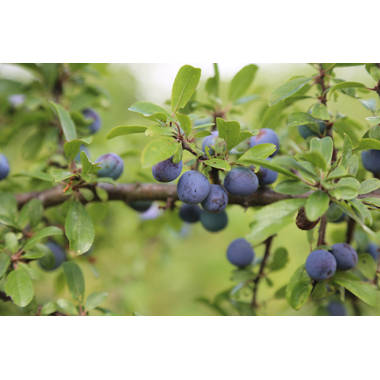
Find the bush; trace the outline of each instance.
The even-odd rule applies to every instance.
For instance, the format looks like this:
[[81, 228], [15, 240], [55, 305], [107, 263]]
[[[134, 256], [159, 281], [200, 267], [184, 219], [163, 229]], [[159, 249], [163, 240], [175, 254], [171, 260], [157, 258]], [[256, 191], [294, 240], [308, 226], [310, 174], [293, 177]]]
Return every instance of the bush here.
[[[160, 252], [167, 262], [177, 259], [188, 260], [178, 275], [178, 280], [190, 277], [195, 285], [180, 297], [191, 303], [196, 296], [212, 313], [238, 315], [265, 314], [275, 300], [288, 304], [287, 314], [303, 311], [312, 314], [378, 314], [378, 246], [380, 181], [377, 154], [380, 150], [380, 122], [378, 104], [380, 69], [376, 64], [359, 65], [373, 85], [340, 79], [342, 64], [311, 64], [307, 76], [296, 72], [276, 89], [255, 85], [255, 94], [251, 90], [258, 68], [251, 64], [244, 67], [227, 83], [221, 82], [218, 65], [214, 64], [215, 74], [202, 83], [201, 70], [185, 64], [179, 71], [173, 84], [170, 101], [162, 105], [129, 99], [129, 112], [135, 114], [133, 123], [116, 126], [109, 116], [112, 99], [102, 84], [108, 81], [106, 64], [18, 64], [19, 69], [27, 70], [32, 78], [29, 82], [0, 77], [0, 115], [4, 126], [0, 132], [0, 294], [0, 311], [6, 314], [8, 305], [14, 305], [17, 314], [72, 315], [113, 314], [106, 306], [108, 293], [101, 290], [87, 294], [94, 280], [90, 272], [99, 273], [95, 265], [99, 259], [101, 271], [117, 271], [117, 285], [132, 289], [143, 281], [134, 281], [145, 269], [148, 256]], [[197, 269], [205, 267], [208, 279], [219, 267], [227, 285], [213, 298], [202, 297], [202, 281], [191, 271], [195, 258], [203, 260]], [[113, 293], [114, 306], [120, 296], [117, 286], [108, 280], [103, 283]], [[234, 266], [228, 283], [228, 260], [221, 261], [221, 245]], [[160, 272], [162, 263], [157, 260], [150, 276]], [[136, 259], [130, 266], [121, 265], [126, 256]], [[363, 119], [356, 107], [363, 107], [370, 115]], [[181, 256], [180, 244], [188, 244], [186, 255]], [[90, 150], [96, 151], [98, 159], [92, 162]], [[171, 287], [177, 279], [170, 278]]]

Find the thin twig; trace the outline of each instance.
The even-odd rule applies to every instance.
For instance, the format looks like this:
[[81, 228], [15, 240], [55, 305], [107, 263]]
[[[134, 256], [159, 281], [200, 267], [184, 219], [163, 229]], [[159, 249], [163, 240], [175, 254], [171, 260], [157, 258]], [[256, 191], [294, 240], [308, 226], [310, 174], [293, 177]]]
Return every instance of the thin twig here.
[[252, 308], [256, 308], [258, 306], [257, 301], [257, 297], [260, 280], [264, 277], [264, 273], [265, 267], [270, 255], [270, 252], [271, 246], [274, 236], [271, 236], [265, 240], [265, 252], [262, 260], [260, 266], [259, 271], [256, 277], [254, 278], [253, 283], [253, 293], [251, 302], [251, 306]]
[[352, 218], [349, 218], [347, 222], [346, 239], [346, 243], [350, 245], [353, 239], [356, 223]]
[[327, 223], [327, 216], [325, 215], [323, 215], [320, 220], [320, 223], [318, 235], [318, 239], [317, 246], [326, 245], [325, 237], [326, 233]]

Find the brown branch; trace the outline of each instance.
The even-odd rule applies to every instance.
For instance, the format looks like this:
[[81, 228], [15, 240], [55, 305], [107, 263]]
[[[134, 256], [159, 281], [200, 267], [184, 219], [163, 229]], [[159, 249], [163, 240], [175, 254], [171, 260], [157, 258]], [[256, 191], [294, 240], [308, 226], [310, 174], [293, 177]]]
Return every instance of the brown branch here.
[[274, 236], [271, 236], [265, 240], [265, 252], [262, 260], [260, 266], [259, 271], [257, 275], [253, 281], [253, 294], [251, 302], [251, 306], [252, 308], [256, 308], [258, 306], [257, 301], [257, 297], [260, 280], [264, 277], [264, 273], [265, 267], [270, 255], [270, 252], [271, 246]]
[[318, 239], [317, 246], [326, 245], [325, 237], [326, 233], [327, 221], [327, 216], [325, 215], [323, 215], [320, 220], [320, 223], [318, 235]]
[[[142, 183], [118, 184], [114, 185], [105, 183], [97, 184], [97, 186], [107, 191], [109, 200], [114, 201], [123, 201], [127, 203], [138, 200], [157, 201], [167, 201], [168, 198], [172, 198], [175, 202], [178, 198], [175, 184]], [[30, 200], [36, 198], [42, 201], [44, 208], [55, 206], [60, 204], [67, 200], [70, 196], [69, 194], [64, 194], [62, 185], [51, 189], [38, 192], [30, 192], [16, 195], [19, 207], [21, 207]], [[229, 195], [229, 204], [238, 204], [247, 206], [267, 205], [285, 199], [294, 198], [291, 196], [277, 193], [270, 189], [264, 189], [258, 191], [250, 196], [245, 197], [233, 196]], [[94, 197], [93, 201], [100, 201], [94, 191]], [[95, 191], [95, 185], [87, 187]], [[85, 199], [81, 197], [80, 199], [83, 203], [87, 203]]]
[[346, 243], [350, 245], [353, 239], [356, 224], [355, 221], [351, 218], [349, 218], [347, 222], [346, 239]]
[[[96, 186], [105, 190], [108, 194], [108, 199], [112, 201], [123, 201], [127, 203], [138, 200], [157, 201], [166, 201], [171, 197], [175, 202], [178, 198], [175, 184], [145, 183], [114, 184], [100, 183], [97, 185], [88, 185], [87, 188], [93, 190], [94, 198], [91, 202], [100, 200], [95, 193]], [[301, 198], [306, 198], [310, 195], [309, 193], [293, 196], [278, 193], [269, 188], [261, 189], [249, 196], [244, 197], [229, 195], [229, 204], [238, 204], [245, 207], [252, 206], [261, 206], [270, 204], [284, 199]], [[37, 192], [28, 192], [15, 195], [20, 208], [30, 200], [35, 198], [41, 200], [45, 208], [58, 205], [66, 201], [71, 196], [63, 192], [63, 186], [58, 186], [53, 188]], [[362, 198], [371, 196], [380, 198], [380, 191], [376, 191], [371, 193], [359, 196]], [[82, 196], [80, 199], [83, 203], [88, 203]]]

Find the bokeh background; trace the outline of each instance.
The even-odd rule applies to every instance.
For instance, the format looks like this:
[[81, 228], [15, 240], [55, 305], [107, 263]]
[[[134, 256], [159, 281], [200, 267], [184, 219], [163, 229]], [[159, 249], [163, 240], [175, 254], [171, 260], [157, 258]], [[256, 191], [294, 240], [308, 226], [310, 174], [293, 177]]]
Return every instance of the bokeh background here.
[[[87, 295], [94, 291], [106, 291], [109, 295], [104, 305], [116, 315], [215, 315], [215, 311], [199, 301], [200, 297], [212, 298], [222, 291], [231, 288], [231, 266], [225, 258], [226, 248], [231, 241], [249, 232], [249, 226], [254, 210], [231, 205], [228, 209], [229, 223], [226, 229], [216, 234], [208, 233], [198, 224], [189, 226], [181, 224], [178, 219], [164, 214], [153, 220], [143, 220], [140, 215], [121, 202], [113, 202], [106, 204], [91, 204], [89, 209], [96, 225], [96, 238], [92, 254], [79, 260], [85, 274]], [[89, 150], [93, 159], [106, 152], [115, 152], [124, 158], [125, 170], [120, 182], [143, 181], [153, 181], [150, 171], [141, 169], [140, 162], [136, 152], [140, 152], [146, 143], [144, 136], [132, 135], [112, 140], [105, 140], [110, 129], [116, 126], [141, 120], [127, 109], [134, 101], [143, 100], [164, 104], [169, 97], [175, 75], [182, 63], [170, 64], [110, 64], [98, 84], [107, 91], [110, 101], [98, 110], [102, 119], [102, 129], [94, 137], [94, 141]], [[300, 312], [295, 312], [282, 300], [275, 300], [273, 296], [276, 290], [285, 284], [296, 268], [304, 262], [309, 252], [306, 234], [292, 225], [281, 231], [275, 240], [274, 247], [283, 246], [288, 249], [290, 259], [286, 268], [273, 274], [271, 278], [275, 285], [271, 287], [263, 281], [260, 288], [259, 301], [266, 300], [261, 312], [266, 315], [308, 315], [314, 313], [306, 304]], [[261, 64], [251, 92], [261, 95], [260, 99], [246, 106], [244, 120], [252, 130], [259, 124], [258, 117], [271, 92], [291, 76], [312, 74], [313, 70], [308, 64]], [[64, 296], [69, 296], [66, 289], [61, 289], [59, 272], [47, 273], [37, 270], [35, 283], [39, 304], [55, 299], [57, 290]], [[356, 101], [345, 96], [337, 103], [331, 106], [361, 122], [370, 113]], [[30, 163], [22, 158], [22, 144], [26, 136], [19, 135], [20, 144], [4, 148], [4, 152], [9, 158], [14, 172], [28, 169]], [[336, 69], [338, 76], [346, 80], [358, 80], [371, 85], [371, 79], [361, 66]], [[222, 79], [228, 81], [245, 63], [221, 64], [220, 68]], [[288, 138], [300, 144], [305, 144], [295, 131], [286, 131], [281, 124], [272, 126], [278, 131], [281, 139]], [[328, 239], [332, 241], [339, 240], [345, 233], [344, 225], [328, 225]], [[0, 75], [9, 77], [23, 75], [8, 65], [0, 65]], [[212, 64], [186, 62], [202, 69], [202, 80], [212, 73]], [[20, 309], [0, 302], [0, 314], [20, 314]], [[305, 110], [310, 103], [303, 101], [299, 103], [300, 110]], [[262, 247], [256, 247], [256, 256], [262, 255]], [[163, 222], [170, 218], [170, 223], [162, 229]]]

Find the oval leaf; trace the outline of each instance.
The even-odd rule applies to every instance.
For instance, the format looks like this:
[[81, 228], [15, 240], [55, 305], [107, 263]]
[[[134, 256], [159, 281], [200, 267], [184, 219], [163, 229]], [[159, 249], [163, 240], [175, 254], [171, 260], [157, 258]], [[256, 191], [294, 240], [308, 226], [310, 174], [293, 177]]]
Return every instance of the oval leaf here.
[[251, 85], [258, 69], [257, 65], [251, 64], [244, 67], [235, 75], [231, 81], [229, 89], [229, 100], [234, 101], [241, 97], [248, 89]]
[[50, 103], [52, 107], [57, 115], [64, 135], [66, 140], [69, 141], [73, 140], [77, 138], [77, 135], [75, 125], [71, 118], [71, 117], [68, 111], [66, 110], [60, 105], [51, 101]]
[[306, 215], [309, 220], [311, 221], [315, 221], [323, 215], [327, 210], [329, 206], [329, 197], [325, 192], [318, 190], [311, 194], [311, 196], [307, 198], [305, 206]]
[[159, 162], [167, 159], [175, 154], [179, 147], [178, 143], [174, 139], [164, 138], [160, 138], [152, 141], [146, 145], [142, 153], [141, 160], [143, 168], [150, 167], [158, 163]]
[[65, 221], [65, 232], [68, 239], [70, 243], [70, 248], [80, 255], [88, 251], [91, 247], [93, 243], [95, 235], [94, 228], [92, 221], [84, 206], [80, 202], [76, 201], [72, 201], [69, 206]]
[[119, 126], [112, 129], [107, 135], [107, 139], [111, 139], [120, 136], [127, 135], [131, 134], [144, 133], [147, 128], [148, 127], [142, 126], [134, 126], [130, 125], [132, 126]]
[[32, 300], [34, 296], [34, 290], [32, 281], [29, 274], [25, 269], [21, 267], [11, 272], [8, 276], [5, 283], [5, 291], [8, 296], [11, 297], [13, 302], [20, 307], [24, 307], [28, 305]]
[[83, 300], [85, 290], [85, 286], [84, 277], [82, 272], [80, 268], [76, 263], [72, 261], [68, 261], [63, 264], [63, 268], [67, 283], [70, 291], [73, 297], [78, 300]]
[[195, 68], [189, 65], [184, 65], [186, 66], [181, 67], [177, 74], [173, 85], [172, 92], [171, 103], [173, 112], [177, 112], [177, 111], [185, 106], [191, 98], [197, 87], [200, 80], [201, 72], [200, 68]]

